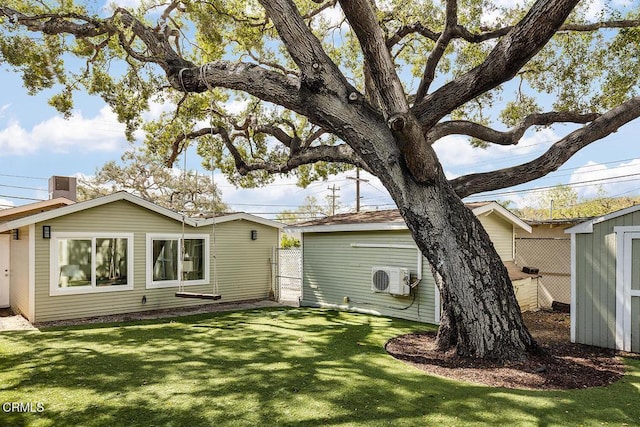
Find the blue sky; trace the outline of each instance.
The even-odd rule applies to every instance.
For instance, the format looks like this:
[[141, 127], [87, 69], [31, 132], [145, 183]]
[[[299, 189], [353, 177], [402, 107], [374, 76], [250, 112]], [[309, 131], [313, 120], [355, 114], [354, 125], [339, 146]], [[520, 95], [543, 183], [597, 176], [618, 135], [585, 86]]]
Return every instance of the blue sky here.
[[[53, 175], [93, 175], [98, 167], [110, 160], [117, 160], [129, 146], [124, 137], [124, 128], [100, 99], [81, 95], [77, 97], [74, 116], [66, 121], [47, 103], [48, 93], [28, 96], [18, 75], [0, 66], [0, 77], [3, 83], [0, 95], [0, 208], [20, 205], [47, 198], [47, 178]], [[573, 184], [581, 196], [595, 195], [598, 185], [602, 185], [610, 196], [627, 195], [640, 195], [640, 120], [635, 120], [612, 135], [582, 150], [558, 171], [534, 182], [494, 194], [476, 196], [468, 200], [506, 199], [519, 206], [528, 205], [537, 193], [524, 190], [563, 184]], [[355, 175], [353, 171], [333, 178], [328, 181], [315, 183], [305, 189], [297, 188], [293, 179], [279, 178], [274, 184], [264, 188], [247, 190], [238, 189], [228, 183], [220, 173], [216, 174], [216, 182], [221, 188], [223, 200], [235, 211], [245, 211], [272, 217], [274, 213], [286, 209], [294, 209], [310, 194], [323, 203], [330, 192], [327, 187], [335, 185], [339, 188], [340, 201], [344, 210], [355, 207], [355, 182], [346, 178]], [[435, 147], [449, 177], [510, 166], [530, 160], [545, 152], [552, 142], [565, 135], [569, 128], [558, 127], [537, 132], [529, 131], [517, 147], [491, 147], [485, 150], [472, 148], [463, 138], [451, 137], [437, 143]], [[362, 174], [371, 181], [362, 185], [362, 205], [372, 209], [394, 207], [382, 185], [373, 177]], [[199, 161], [195, 157], [189, 159], [188, 168], [199, 168]], [[154, 105], [151, 115], [162, 107]]]

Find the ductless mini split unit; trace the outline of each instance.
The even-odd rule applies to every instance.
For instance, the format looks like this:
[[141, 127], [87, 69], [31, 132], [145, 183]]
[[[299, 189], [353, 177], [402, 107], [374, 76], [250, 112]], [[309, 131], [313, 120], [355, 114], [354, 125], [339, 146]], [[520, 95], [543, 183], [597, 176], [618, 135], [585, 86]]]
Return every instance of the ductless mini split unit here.
[[379, 293], [387, 293], [396, 296], [406, 296], [410, 294], [410, 277], [409, 270], [405, 268], [384, 266], [374, 266], [372, 269], [371, 287], [372, 291]]

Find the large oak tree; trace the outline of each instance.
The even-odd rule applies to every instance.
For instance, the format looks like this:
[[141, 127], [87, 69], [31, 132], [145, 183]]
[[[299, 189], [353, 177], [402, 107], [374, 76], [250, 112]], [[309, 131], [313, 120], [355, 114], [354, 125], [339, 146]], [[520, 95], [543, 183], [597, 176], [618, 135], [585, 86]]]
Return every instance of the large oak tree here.
[[[100, 95], [128, 126], [128, 136], [141, 125], [147, 132], [146, 148], [171, 164], [194, 139], [207, 165], [216, 165], [242, 186], [265, 184], [273, 173], [296, 173], [302, 184], [349, 166], [358, 166], [376, 175], [393, 197], [414, 238], [440, 278], [443, 314], [438, 340], [441, 349], [455, 347], [462, 356], [508, 360], [521, 358], [536, 345], [523, 323], [508, 275], [482, 226], [460, 200], [466, 196], [528, 182], [554, 171], [582, 148], [606, 136], [640, 115], [638, 89], [640, 36], [638, 10], [622, 13], [610, 7], [598, 14], [586, 13], [589, 4], [579, 5], [579, 0], [546, 0], [515, 2], [507, 8], [487, 0], [400, 1], [346, 0], [149, 0], [137, 9], [92, 10], [71, 0], [4, 0], [0, 6], [0, 60], [22, 73], [29, 92], [49, 87], [60, 88], [50, 103], [68, 115], [76, 90]], [[447, 179], [432, 144], [450, 135], [464, 135], [476, 146], [517, 144], [528, 130], [568, 122], [574, 126], [537, 159], [512, 167]], [[143, 125], [141, 114], [151, 101], [175, 103], [174, 111]]]

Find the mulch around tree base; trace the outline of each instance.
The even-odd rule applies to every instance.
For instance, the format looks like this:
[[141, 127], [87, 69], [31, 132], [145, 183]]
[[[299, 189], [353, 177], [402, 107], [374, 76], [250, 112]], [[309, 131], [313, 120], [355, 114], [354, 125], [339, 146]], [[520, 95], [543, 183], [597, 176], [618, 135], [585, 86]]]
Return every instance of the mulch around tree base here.
[[391, 339], [386, 345], [387, 352], [394, 357], [431, 374], [452, 379], [500, 387], [524, 389], [573, 389], [607, 385], [613, 383], [624, 375], [625, 369], [623, 362], [614, 350], [571, 343], [569, 335], [569, 315], [564, 313], [551, 312], [541, 311], [523, 313], [524, 319], [531, 333], [547, 354], [530, 355], [526, 361], [501, 365], [494, 362], [473, 360], [459, 357], [452, 351], [444, 353], [435, 350], [435, 333], [408, 334]]

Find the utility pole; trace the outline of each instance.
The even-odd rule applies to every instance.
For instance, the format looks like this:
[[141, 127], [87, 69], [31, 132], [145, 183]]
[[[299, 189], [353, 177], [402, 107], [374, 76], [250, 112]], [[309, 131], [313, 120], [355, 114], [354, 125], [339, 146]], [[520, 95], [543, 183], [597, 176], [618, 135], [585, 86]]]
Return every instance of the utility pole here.
[[331, 198], [332, 200], [332, 215], [335, 215], [336, 201], [336, 199], [340, 197], [340, 196], [335, 193], [340, 190], [340, 187], [336, 187], [334, 183], [332, 187], [328, 187], [329, 190], [332, 191], [332, 195], [327, 196], [327, 198]]
[[356, 176], [355, 178], [351, 177], [347, 177], [347, 179], [351, 179], [356, 181], [356, 212], [360, 212], [360, 182], [369, 182], [369, 180], [360, 178], [360, 168], [356, 168]]

